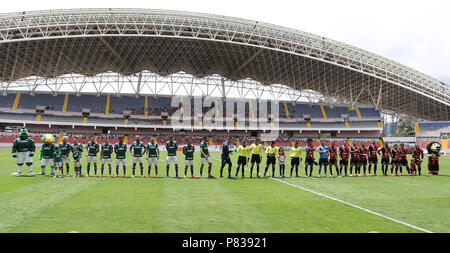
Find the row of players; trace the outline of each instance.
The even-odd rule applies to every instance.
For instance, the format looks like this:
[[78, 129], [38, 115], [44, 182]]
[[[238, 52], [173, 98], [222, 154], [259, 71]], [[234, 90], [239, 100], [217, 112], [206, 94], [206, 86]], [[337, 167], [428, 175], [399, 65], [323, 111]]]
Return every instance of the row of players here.
[[[318, 165], [315, 161], [314, 152], [319, 151], [319, 178], [323, 167], [325, 176], [327, 176], [327, 166], [330, 166], [330, 174], [333, 175], [333, 165], [337, 176], [377, 175], [378, 154], [382, 156], [381, 163], [382, 174], [386, 176], [391, 165], [391, 175], [400, 175], [404, 166], [409, 175], [417, 174], [421, 175], [421, 164], [424, 157], [423, 151], [418, 145], [411, 151], [402, 145], [391, 148], [387, 144], [380, 148], [375, 141], [366, 148], [363, 142], [360, 147], [349, 145], [345, 142], [342, 147], [337, 147], [334, 140], [328, 148], [321, 139], [320, 146], [315, 148], [310, 138], [305, 149], [305, 175], [311, 177], [314, 165]], [[126, 154], [128, 147], [123, 141], [123, 137], [119, 137], [119, 142], [112, 146], [106, 138], [104, 144], [100, 145], [96, 143], [94, 137], [85, 147], [75, 139], [73, 145], [69, 144], [66, 136], [59, 145], [44, 143], [41, 150], [41, 175], [45, 175], [45, 170], [48, 164], [51, 168], [50, 176], [62, 176], [64, 164], [68, 175], [70, 167], [70, 160], [72, 160], [75, 168], [74, 177], [81, 177], [81, 161], [83, 149], [87, 150], [87, 172], [86, 176], [90, 176], [91, 164], [94, 164], [94, 175], [97, 176], [97, 153], [101, 153], [101, 170], [100, 177], [104, 176], [104, 165], [107, 164], [109, 169], [109, 177], [112, 177], [112, 169], [111, 154], [116, 153], [116, 173], [115, 177], [119, 177], [119, 165], [122, 165], [123, 174], [126, 178]], [[260, 164], [263, 152], [263, 147], [258, 139], [248, 147], [245, 140], [238, 148], [232, 148], [230, 138], [222, 146], [222, 163], [219, 176], [223, 177], [223, 169], [228, 164], [228, 177], [232, 178], [231, 173], [232, 163], [229, 155], [233, 152], [239, 153], [235, 177], [237, 177], [240, 169], [244, 178], [244, 168], [251, 161], [250, 177], [252, 177], [255, 163], [257, 168], [257, 177], [259, 177]], [[155, 166], [155, 177], [158, 177], [158, 161], [160, 157], [159, 147], [153, 138], [146, 146], [137, 135], [136, 140], [129, 148], [132, 155], [133, 166], [132, 170], [134, 178], [137, 163], [139, 164], [141, 176], [144, 176], [143, 156], [147, 153], [148, 167], [147, 177], [150, 177], [151, 167]], [[272, 178], [275, 174], [275, 164], [278, 159], [280, 177], [285, 177], [286, 154], [283, 148], [276, 148], [274, 142], [264, 150], [267, 155], [266, 166], [263, 176], [267, 176], [268, 169], [272, 165]], [[172, 162], [175, 167], [176, 177], [178, 177], [178, 161], [176, 153], [178, 148], [177, 142], [170, 137], [166, 144], [167, 156], [166, 175], [169, 176], [169, 169]], [[302, 149], [296, 142], [289, 151], [291, 166], [290, 176], [295, 172], [295, 176], [299, 177], [298, 171], [302, 158]], [[182, 149], [185, 156], [185, 178], [189, 167], [192, 177], [194, 177], [194, 156], [195, 148], [188, 138], [187, 143]], [[208, 177], [212, 177], [211, 172], [212, 164], [206, 136], [200, 146], [201, 165], [200, 172], [202, 178], [204, 165], [208, 164]], [[438, 155], [430, 155], [428, 166], [438, 170]], [[32, 156], [19, 156], [17, 160], [20, 175], [22, 171], [20, 167], [26, 157]], [[406, 156], [410, 153], [413, 155], [409, 167]], [[59, 174], [54, 171], [56, 165]], [[72, 152], [72, 159], [68, 155]], [[351, 174], [347, 174], [349, 168]], [[373, 175], [371, 172], [373, 166]]]

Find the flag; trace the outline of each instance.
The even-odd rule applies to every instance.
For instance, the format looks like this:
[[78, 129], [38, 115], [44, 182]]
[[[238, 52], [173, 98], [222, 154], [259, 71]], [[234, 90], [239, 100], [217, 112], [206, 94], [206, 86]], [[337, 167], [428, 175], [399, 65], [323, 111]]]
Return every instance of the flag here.
[[384, 147], [385, 145], [384, 146], [384, 142], [382, 138], [383, 137], [379, 137], [379, 141], [380, 147]]
[[349, 146], [353, 147], [353, 144], [351, 140], [349, 140], [351, 139], [347, 137], [347, 141], [349, 145]]

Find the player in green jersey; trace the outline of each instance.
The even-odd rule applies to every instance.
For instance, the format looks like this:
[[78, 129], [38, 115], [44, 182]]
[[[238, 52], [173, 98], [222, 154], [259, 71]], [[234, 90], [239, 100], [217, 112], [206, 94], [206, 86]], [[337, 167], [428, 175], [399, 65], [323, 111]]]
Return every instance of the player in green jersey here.
[[155, 177], [158, 178], [158, 162], [160, 155], [160, 153], [158, 143], [155, 142], [156, 137], [152, 137], [150, 143], [147, 144], [148, 158], [147, 156], [148, 164], [148, 172], [147, 176], [149, 179], [150, 175], [152, 163], [155, 167]]
[[74, 165], [74, 170], [75, 170], [73, 178], [74, 177], [80, 177], [81, 175], [81, 166], [82, 148], [79, 146], [81, 145], [74, 145], [74, 148], [72, 152], [72, 156]]
[[19, 129], [19, 137], [13, 143], [12, 152], [13, 156], [16, 160], [18, 171], [11, 174], [13, 176], [22, 176], [23, 174], [22, 169], [23, 171], [23, 164], [26, 163], [28, 170], [28, 176], [33, 176], [37, 175], [32, 171], [33, 156], [36, 148], [35, 143], [29, 136], [28, 130], [25, 128]]
[[207, 162], [209, 164], [208, 171], [208, 178], [213, 178], [213, 176], [211, 174], [212, 163], [211, 160], [208, 147], [208, 139], [206, 136], [203, 138], [203, 142], [200, 143], [201, 162], [200, 173], [200, 177], [203, 177], [203, 170], [204, 164]]
[[178, 178], [178, 161], [176, 153], [177, 151], [178, 146], [176, 141], [173, 141], [173, 137], [171, 136], [170, 135], [169, 140], [166, 144], [166, 149], [168, 153], [167, 158], [166, 173], [166, 177], [169, 177], [169, 172], [170, 164], [173, 163], [175, 164], [176, 177]]
[[111, 155], [113, 151], [113, 146], [109, 143], [109, 139], [107, 138], [105, 138], [105, 140], [104, 144], [101, 145], [101, 172], [100, 177], [102, 178], [104, 174], [104, 164], [107, 163], [108, 163], [109, 173], [109, 177], [112, 177], [111, 172], [112, 174], [112, 168]]
[[[72, 146], [71, 147], [71, 151], [75, 150], [76, 147], [80, 148], [79, 149], [80, 154], [82, 154], [84, 147], [81, 143], [78, 143], [78, 139], [76, 138], [74, 138], [74, 142]], [[80, 156], [79, 163], [80, 161], [79, 172], [81, 176], [82, 164], [82, 156]]]
[[53, 155], [53, 161], [55, 165], [56, 170], [54, 176], [54, 178], [56, 178], [59, 170], [59, 177], [62, 177], [63, 173], [62, 159], [62, 155], [61, 148], [58, 146], [56, 146], [55, 149], [55, 151]]
[[144, 177], [143, 172], [143, 161], [142, 157], [146, 152], [146, 147], [144, 143], [142, 142], [141, 141], [140, 136], [136, 136], [135, 140], [136, 141], [131, 144], [130, 149], [131, 153], [133, 157], [133, 166], [132, 170], [133, 174], [132, 177], [136, 176], [135, 175], [136, 162], [137, 163], [139, 163], [141, 173], [141, 177]]
[[183, 148], [183, 153], [185, 156], [185, 172], [184, 176], [186, 179], [187, 175], [188, 167], [190, 167], [191, 175], [192, 178], [195, 178], [194, 171], [194, 156], [195, 148], [191, 143], [190, 139], [188, 137], [187, 140], [187, 146], [186, 144]]
[[100, 149], [99, 144], [95, 141], [95, 137], [92, 137], [90, 142], [86, 145], [87, 153], [88, 151], [87, 158], [87, 172], [86, 177], [89, 177], [90, 169], [90, 164], [93, 163], [94, 163], [94, 173], [95, 178], [97, 175], [97, 153], [98, 153]]
[[41, 161], [41, 173], [38, 173], [38, 175], [46, 175], [46, 166], [49, 165], [50, 165], [51, 171], [50, 176], [53, 176], [55, 172], [54, 171], [54, 166], [53, 157], [55, 150], [55, 144], [51, 143], [44, 143], [41, 147], [40, 157], [39, 158]]
[[66, 168], [66, 172], [68, 176], [69, 175], [70, 169], [70, 162], [69, 155], [71, 150], [71, 146], [68, 142], [68, 138], [69, 137], [65, 136], [62, 138], [62, 142], [59, 145], [61, 152], [63, 167], [65, 163]]
[[118, 177], [119, 175], [119, 164], [122, 164], [123, 172], [123, 177], [127, 178], [126, 177], [126, 158], [127, 146], [124, 142], [124, 137], [122, 136], [119, 137], [119, 142], [114, 145], [114, 151], [116, 155], [116, 173], [115, 177]]

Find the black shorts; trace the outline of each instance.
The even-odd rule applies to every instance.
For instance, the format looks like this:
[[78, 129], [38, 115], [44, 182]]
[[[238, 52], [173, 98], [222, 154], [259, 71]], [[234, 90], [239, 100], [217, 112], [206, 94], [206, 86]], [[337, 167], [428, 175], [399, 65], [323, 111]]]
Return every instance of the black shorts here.
[[291, 166], [298, 165], [300, 164], [299, 157], [293, 157], [291, 160]]
[[382, 158], [381, 163], [381, 164], [385, 165], [389, 165], [390, 163], [390, 162], [389, 158]]
[[266, 164], [267, 166], [271, 164], [275, 165], [276, 161], [275, 156], [267, 156], [267, 160]]
[[341, 159], [339, 163], [341, 167], [342, 166], [348, 166], [348, 163], [349, 165], [348, 159]]
[[358, 159], [351, 159], [350, 162], [351, 167], [352, 165], [355, 166], [360, 164], [360, 160]]
[[391, 165], [396, 166], [400, 165], [400, 161], [398, 160], [392, 160], [391, 163]]
[[222, 166], [225, 166], [227, 163], [231, 168], [232, 164], [231, 159], [228, 157], [226, 158], [222, 158]]
[[372, 157], [369, 159], [369, 163], [372, 164], [378, 164], [378, 160], [377, 157]]
[[319, 158], [319, 165], [328, 165], [328, 159], [326, 158]]
[[337, 165], [337, 159], [333, 158], [330, 158], [328, 162], [330, 165]]
[[404, 166], [408, 166], [408, 161], [406, 159], [402, 159], [399, 161], [399, 165]]
[[366, 166], [367, 164], [367, 160], [365, 159], [361, 159], [360, 162], [361, 167], [362, 166]]
[[305, 161], [305, 165], [314, 165], [314, 159], [312, 158], [306, 158]]
[[239, 156], [238, 159], [237, 164], [238, 166], [242, 164], [243, 165], [245, 166], [247, 163], [247, 157], [243, 156]]
[[261, 155], [257, 154], [252, 154], [251, 159], [251, 163], [256, 163], [254, 162], [259, 163], [261, 162]]

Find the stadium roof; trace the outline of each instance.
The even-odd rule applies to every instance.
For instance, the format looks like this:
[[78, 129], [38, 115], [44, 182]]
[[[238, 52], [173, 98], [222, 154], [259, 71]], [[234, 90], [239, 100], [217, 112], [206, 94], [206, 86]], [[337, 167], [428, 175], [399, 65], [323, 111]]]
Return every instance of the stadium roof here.
[[[346, 44], [319, 36], [296, 30], [250, 20], [207, 14], [160, 10], [134, 9], [73, 9], [0, 14], [0, 88], [4, 93], [19, 85], [27, 85], [34, 91], [38, 85], [48, 85], [47, 81], [69, 75], [101, 78], [101, 74], [114, 72], [122, 77], [137, 76], [136, 92], [140, 91], [143, 73], [151, 72], [165, 76], [183, 71], [200, 78], [218, 74], [230, 80], [252, 79], [265, 85], [282, 84], [299, 91], [314, 91], [328, 97], [354, 104], [368, 104], [383, 109], [430, 120], [450, 120], [450, 86], [415, 70], [388, 59]], [[84, 81], [81, 86], [90, 84]]]

